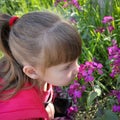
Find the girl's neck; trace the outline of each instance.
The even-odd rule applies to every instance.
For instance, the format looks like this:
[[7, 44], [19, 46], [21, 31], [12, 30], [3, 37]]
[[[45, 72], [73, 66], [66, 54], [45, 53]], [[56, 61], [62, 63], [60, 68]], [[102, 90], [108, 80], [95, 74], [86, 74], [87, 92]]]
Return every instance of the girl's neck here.
[[37, 85], [39, 89], [43, 91], [44, 90], [46, 90], [46, 86], [48, 86], [46, 84], [48, 83], [41, 81], [43, 82], [38, 82], [38, 84]]

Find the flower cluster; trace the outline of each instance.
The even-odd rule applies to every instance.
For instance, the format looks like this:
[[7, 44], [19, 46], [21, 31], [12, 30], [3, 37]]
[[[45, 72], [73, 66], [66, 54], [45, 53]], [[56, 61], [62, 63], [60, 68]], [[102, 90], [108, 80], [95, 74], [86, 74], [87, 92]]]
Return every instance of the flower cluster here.
[[107, 48], [109, 49], [108, 50], [109, 60], [111, 60], [111, 63], [112, 71], [110, 75], [113, 79], [116, 75], [120, 74], [120, 49], [117, 44], [116, 40], [112, 40], [112, 46]]
[[78, 105], [78, 99], [82, 97], [82, 93], [85, 91], [86, 87], [85, 86], [81, 86], [79, 82], [76, 80], [74, 80], [74, 83], [70, 85], [71, 86], [67, 89], [63, 89], [59, 87], [55, 87], [57, 88], [55, 90], [57, 94], [57, 98], [59, 95], [59, 97], [71, 99], [72, 101], [72, 105], [68, 108], [67, 112], [67, 116], [65, 116], [70, 118], [68, 119], [72, 119], [74, 116], [78, 111], [78, 108], [79, 110], [77, 103]]
[[95, 30], [95, 32], [103, 33], [105, 30], [106, 29], [111, 33], [115, 28], [114, 27], [111, 23], [114, 19], [112, 16], [106, 16], [102, 19], [102, 23], [107, 25], [107, 27], [105, 28], [101, 27], [100, 27]]
[[60, 2], [64, 2], [63, 8], [64, 6], [64, 8], [70, 6], [68, 5], [72, 5], [79, 10], [81, 10], [81, 7], [78, 1], [79, 0], [56, 0], [55, 2], [55, 6], [57, 6]]
[[98, 74], [102, 74], [103, 73], [102, 69], [103, 65], [100, 63], [95, 62], [91, 62], [87, 61], [87, 62], [84, 63], [86, 64], [81, 64], [79, 68], [78, 79], [84, 79], [86, 83], [87, 82], [90, 82], [94, 80], [94, 73], [97, 72]]
[[[81, 10], [81, 6], [79, 5], [78, 0], [70, 0], [70, 4], [74, 5], [78, 10]], [[67, 1], [68, 0], [66, 0], [66, 1]]]
[[112, 22], [114, 19], [112, 16], [106, 16], [102, 19], [102, 23], [104, 23], [104, 24]]
[[69, 108], [68, 109], [68, 116], [74, 116], [74, 113], [75, 115], [77, 111], [78, 113], [78, 108], [79, 110], [77, 103], [78, 105], [78, 99], [82, 97], [82, 93], [85, 91], [86, 87], [83, 85], [84, 86], [80, 85], [80, 84], [76, 79], [73, 84], [72, 83], [68, 89], [68, 93], [70, 97], [71, 97], [73, 101], [72, 100], [73, 103], [71, 107]]
[[75, 104], [77, 103], [77, 99], [82, 97], [82, 93], [85, 91], [86, 87], [85, 86], [81, 86], [80, 83], [79, 84], [77, 80], [75, 80], [73, 84], [71, 84], [68, 90], [68, 93], [70, 97], [72, 97], [73, 100]]
[[78, 111], [79, 110], [79, 106], [78, 103], [80, 102], [78, 102], [80, 98], [81, 98], [83, 93], [86, 89], [86, 83], [85, 85], [83, 82], [82, 86], [79, 81], [80, 79], [84, 79], [85, 80], [85, 84], [87, 81], [87, 83], [93, 81], [94, 79], [94, 77], [95, 73], [100, 74], [102, 74], [103, 73], [102, 68], [103, 67], [101, 63], [95, 62], [91, 62], [87, 61], [87, 62], [84, 63], [86, 64], [82, 64], [79, 66], [79, 70], [77, 78], [79, 80], [74, 80], [73, 84], [70, 85], [69, 88], [65, 88], [65, 89], [58, 87], [56, 87], [56, 90], [55, 90], [57, 94], [56, 96], [64, 98], [67, 98], [72, 100], [72, 104], [67, 110], [67, 115], [66, 117], [72, 120]]
[[114, 105], [112, 108], [113, 112], [120, 112], [120, 90], [112, 90], [111, 95], [115, 96], [117, 99], [117, 105]]
[[[85, 62], [85, 64], [81, 64], [79, 67], [78, 78], [77, 78], [78, 80], [75, 80], [74, 79], [74, 83], [70, 85], [66, 92], [67, 94], [68, 92], [67, 96], [69, 96], [72, 100], [72, 105], [69, 109], [68, 107], [67, 114], [69, 117], [71, 116], [72, 118], [78, 111], [79, 110], [78, 105], [78, 101], [82, 96], [83, 93], [86, 89], [86, 85], [84, 84], [82, 85], [78, 82], [80, 81], [77, 81], [83, 78], [84, 78], [85, 82], [90, 82], [94, 80], [94, 73], [102, 74], [103, 73], [102, 68], [103, 67], [101, 63], [93, 62], [87, 62], [89, 61]], [[63, 92], [60, 91], [62, 90], [58, 89], [59, 93], [62, 95]]]

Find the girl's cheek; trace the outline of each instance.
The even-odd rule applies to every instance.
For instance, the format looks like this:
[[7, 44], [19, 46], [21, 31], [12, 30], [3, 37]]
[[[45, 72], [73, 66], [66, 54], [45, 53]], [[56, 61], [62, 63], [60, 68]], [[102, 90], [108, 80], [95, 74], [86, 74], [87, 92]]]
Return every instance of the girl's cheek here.
[[68, 78], [71, 78], [72, 76], [72, 72], [70, 71], [67, 75]]

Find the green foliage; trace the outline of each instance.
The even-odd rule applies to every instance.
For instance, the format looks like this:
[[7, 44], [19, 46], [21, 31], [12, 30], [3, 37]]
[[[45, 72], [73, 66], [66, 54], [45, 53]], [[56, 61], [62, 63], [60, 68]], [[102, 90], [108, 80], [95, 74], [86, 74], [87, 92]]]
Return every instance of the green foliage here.
[[102, 116], [99, 116], [93, 120], [119, 120], [117, 115], [113, 112], [109, 110], [106, 110], [104, 111]]
[[7, 13], [11, 15], [18, 15], [20, 16], [31, 11], [37, 11], [47, 9], [53, 6], [54, 2], [53, 0], [0, 0], [0, 11], [3, 13]]
[[[119, 117], [119, 115], [110, 111], [111, 108], [112, 110], [112, 105], [115, 104], [114, 98], [110, 98], [109, 96], [110, 90], [115, 89], [119, 90], [120, 86], [120, 79], [119, 75], [114, 78], [111, 78], [109, 74], [110, 74], [111, 70], [110, 66], [110, 62], [108, 59], [108, 53], [107, 48], [112, 45], [111, 44], [112, 39], [118, 40], [117, 41], [119, 47], [120, 43], [120, 15], [120, 1], [118, 0], [107, 0], [102, 2], [105, 3], [101, 6], [98, 2], [99, 1], [100, 3], [100, 0], [78, 0], [81, 6], [82, 10], [79, 10], [75, 8], [76, 7], [70, 5], [63, 9], [63, 7], [61, 11], [65, 13], [64, 16], [69, 19], [74, 18], [76, 22], [74, 23], [73, 23], [81, 34], [83, 50], [82, 48], [82, 55], [80, 56], [79, 63], [83, 63], [86, 61], [92, 61], [95, 59], [94, 58], [98, 61], [103, 64], [104, 68], [103, 69], [103, 74], [99, 76], [97, 74], [95, 77], [94, 84], [90, 86], [89, 84], [87, 87], [87, 91], [85, 91], [89, 94], [83, 94], [83, 96], [80, 100], [80, 106], [83, 107], [82, 105], [82, 101], [86, 102], [85, 112], [89, 111], [88, 109], [94, 108], [95, 105], [97, 105], [97, 108], [95, 108], [98, 112], [99, 108], [100, 101], [103, 100], [101, 104], [101, 105], [103, 109], [103, 114], [99, 114], [96, 120], [99, 118], [99, 120], [104, 120], [113, 119], [117, 120]], [[103, 25], [102, 20], [104, 16], [110, 16], [114, 17], [114, 21], [111, 22], [111, 24], [116, 29], [111, 32], [107, 29], [102, 33], [94, 31], [98, 28], [107, 28], [109, 24], [104, 24]], [[58, 11], [64, 4], [64, 2], [61, 2], [57, 7]], [[104, 100], [103, 101], [104, 97], [106, 97], [106, 100]], [[94, 119], [89, 117], [88, 117], [88, 119]], [[82, 83], [81, 80], [80, 83]]]
[[92, 104], [93, 102], [98, 95], [97, 96], [97, 92], [92, 91], [90, 92], [89, 93], [87, 101], [87, 106], [93, 105]]
[[[52, 11], [62, 14], [65, 18], [69, 19], [74, 18], [76, 22], [72, 24], [74, 24], [80, 33], [81, 34], [82, 42], [82, 54], [79, 59], [79, 63], [83, 63], [86, 61], [92, 61], [95, 57], [99, 62], [103, 64], [104, 68], [103, 69], [103, 74], [99, 76], [97, 74], [95, 77], [94, 85], [88, 85], [87, 92], [83, 94], [83, 98], [81, 98], [79, 102], [81, 107], [84, 108], [82, 111], [88, 112], [91, 108], [97, 105], [97, 108], [95, 108], [96, 112], [97, 112], [93, 118], [96, 120], [119, 120], [120, 116], [120, 115], [111, 111], [111, 106], [115, 103], [115, 99], [108, 96], [111, 89], [120, 89], [120, 75], [116, 76], [115, 78], [111, 78], [109, 75], [111, 71], [110, 65], [110, 61], [108, 59], [108, 53], [107, 48], [111, 45], [111, 41], [112, 39], [116, 39], [119, 46], [120, 46], [120, 1], [118, 0], [103, 0], [105, 4], [101, 6], [101, 5], [97, 2], [101, 0], [78, 0], [80, 5], [81, 5], [81, 10], [79, 10], [72, 5], [66, 6], [68, 7], [64, 7], [62, 6], [66, 3], [64, 2], [60, 2], [55, 8], [54, 4], [55, 0], [0, 0], [0, 11], [3, 13], [7, 13], [11, 15], [16, 15], [20, 16], [31, 11], [37, 11], [49, 9], [47, 10]], [[114, 22], [113, 20], [111, 24], [114, 26], [115, 30], [111, 32], [107, 30], [104, 31], [104, 33], [96, 32], [95, 30], [100, 27], [102, 27], [106, 28], [108, 26], [101, 22], [104, 16], [110, 16], [114, 17]], [[0, 52], [0, 57], [2, 57], [4, 53]], [[92, 118], [87, 118], [90, 119]]]

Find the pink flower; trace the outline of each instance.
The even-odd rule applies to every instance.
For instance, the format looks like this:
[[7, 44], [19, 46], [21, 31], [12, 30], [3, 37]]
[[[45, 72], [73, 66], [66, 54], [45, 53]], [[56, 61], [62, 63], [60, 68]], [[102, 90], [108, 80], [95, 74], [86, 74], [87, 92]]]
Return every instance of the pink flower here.
[[114, 20], [115, 19], [111, 16], [105, 16], [102, 21], [102, 23], [104, 23], [105, 24], [110, 22]]
[[69, 4], [67, 3], [66, 2], [63, 6], [63, 8], [67, 8]]
[[68, 110], [68, 116], [77, 112], [78, 112], [78, 107], [76, 106], [71, 106]]
[[81, 10], [81, 7], [78, 1], [79, 0], [71, 0], [69, 3], [73, 5], [79, 10]]

